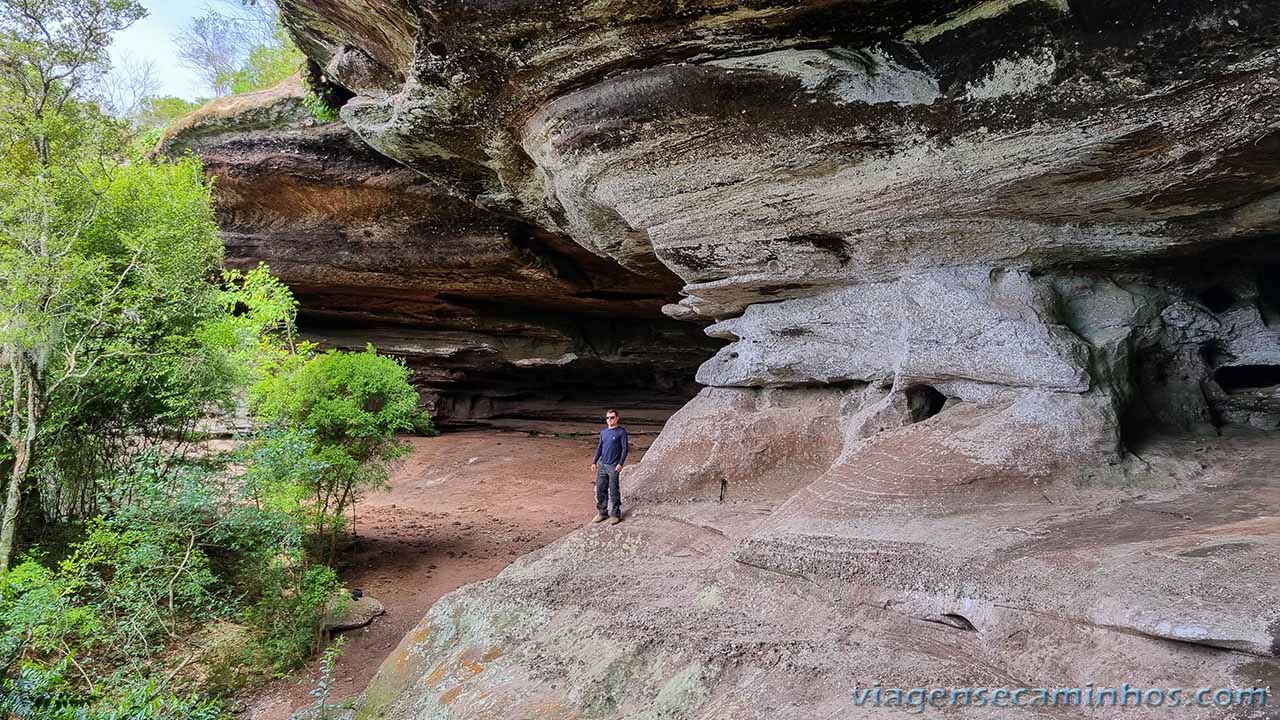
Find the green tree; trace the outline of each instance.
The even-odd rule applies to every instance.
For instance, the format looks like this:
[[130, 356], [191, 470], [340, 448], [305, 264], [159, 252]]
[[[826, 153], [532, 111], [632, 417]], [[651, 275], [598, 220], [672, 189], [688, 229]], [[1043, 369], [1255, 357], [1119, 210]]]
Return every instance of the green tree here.
[[170, 96], [152, 97], [143, 98], [137, 114], [133, 119], [140, 128], [146, 129], [166, 127], [176, 120], [181, 118], [199, 108], [204, 103], [200, 101], [189, 101], [181, 98]]
[[295, 46], [277, 19], [277, 6], [273, 0], [219, 0], [200, 16], [191, 19], [176, 35], [180, 57], [184, 65], [203, 78], [215, 95], [249, 92], [270, 87], [298, 72], [305, 58]]
[[211, 208], [210, 190], [196, 161], [190, 157], [174, 164], [138, 162], [114, 168], [101, 193], [96, 213], [72, 253], [108, 265], [130, 258], [135, 265], [111, 303], [109, 321], [85, 339], [86, 355], [99, 355], [93, 368], [49, 396], [49, 405], [40, 434], [37, 470], [45, 480], [44, 507], [47, 520], [90, 516], [96, 511], [97, 485], [117, 475], [139, 453], [162, 450], [172, 463], [183, 455], [196, 422], [214, 408], [230, 408], [237, 374], [223, 346], [202, 335], [204, 326], [222, 316], [218, 286], [213, 283], [223, 251]]
[[41, 167], [50, 165], [61, 146], [82, 144], [85, 126], [79, 116], [86, 106], [76, 100], [78, 91], [104, 76], [109, 68], [108, 48], [114, 35], [145, 15], [145, 11], [136, 0], [0, 0], [0, 91], [4, 96], [3, 121], [7, 132], [15, 135], [34, 152], [37, 174]]
[[[0, 264], [0, 355], [8, 369], [3, 437], [11, 456], [3, 514], [0, 518], [0, 573], [8, 569], [13, 553], [22, 489], [31, 468], [42, 421], [48, 409], [48, 398], [68, 381], [83, 376], [104, 353], [94, 353], [86, 340], [106, 326], [125, 278], [135, 269], [135, 259], [118, 268], [86, 258], [73, 251], [96, 206], [89, 188], [76, 177], [80, 162], [90, 155], [105, 124], [95, 122], [93, 109], [75, 99], [77, 87], [107, 72], [110, 36], [143, 16], [145, 11], [132, 0], [0, 0], [0, 117], [4, 134], [17, 140], [8, 146], [5, 159], [6, 181], [0, 191], [6, 210], [2, 222], [5, 235]], [[96, 294], [101, 299], [96, 305], [84, 302]]]
[[227, 270], [222, 301], [228, 313], [207, 327], [219, 346], [238, 348], [228, 355], [241, 374], [236, 383], [249, 387], [249, 406], [261, 429], [243, 450], [245, 496], [256, 507], [286, 512], [299, 520], [325, 547], [330, 560], [345, 514], [364, 492], [386, 484], [389, 464], [406, 452], [395, 433], [422, 428], [433, 432], [429, 415], [417, 411], [418, 394], [408, 382], [409, 371], [400, 361], [377, 353], [371, 346], [358, 353], [335, 351], [317, 353], [315, 344], [299, 339], [295, 327], [298, 305], [290, 290], [264, 266], [247, 271]]
[[379, 354], [370, 346], [360, 353], [331, 351], [309, 357], [294, 355], [282, 359], [275, 371], [256, 384], [250, 395], [255, 414], [269, 425], [306, 431], [303, 455], [318, 469], [301, 479], [312, 507], [310, 520], [318, 537], [325, 542], [330, 559], [335, 551], [337, 532], [343, 527], [345, 514], [365, 491], [386, 486], [389, 463], [405, 455], [406, 449], [395, 434], [413, 429], [418, 397], [408, 381], [408, 369], [398, 360]]
[[95, 474], [89, 464], [109, 473], [106, 463], [143, 439], [160, 440], [191, 424], [214, 404], [226, 401], [232, 375], [211, 347], [201, 343], [193, 334], [202, 317], [217, 312], [216, 289], [209, 281], [221, 259], [221, 247], [210, 205], [209, 191], [196, 161], [188, 159], [173, 165], [136, 164], [89, 175], [82, 169], [47, 168], [43, 176], [12, 192], [0, 192], [5, 202], [0, 221], [6, 233], [0, 252], [0, 352], [9, 372], [0, 381], [7, 426], [0, 430], [12, 459], [0, 540], [0, 571], [7, 567], [12, 551], [23, 487], [31, 469], [57, 461], [66, 470], [81, 462], [81, 481]]
[[251, 47], [247, 52], [244, 62], [237, 69], [225, 72], [218, 77], [218, 84], [226, 87], [234, 94], [249, 92], [274, 86], [299, 71], [305, 58], [284, 32], [283, 28], [277, 27], [272, 42]]
[[145, 14], [134, 0], [0, 0], [0, 132], [14, 141], [0, 147], [0, 374], [0, 467], [8, 462], [3, 513], [0, 517], [0, 571], [7, 570], [13, 556], [24, 495], [35, 472], [94, 430], [115, 429], [114, 438], [121, 441], [142, 426], [195, 417], [225, 389], [226, 372], [209, 363], [210, 351], [192, 336], [202, 314], [218, 310], [213, 280], [221, 251], [207, 187], [193, 159], [165, 166], [123, 158], [127, 126], [104, 115], [95, 104], [77, 98], [77, 91], [106, 73], [110, 36]]

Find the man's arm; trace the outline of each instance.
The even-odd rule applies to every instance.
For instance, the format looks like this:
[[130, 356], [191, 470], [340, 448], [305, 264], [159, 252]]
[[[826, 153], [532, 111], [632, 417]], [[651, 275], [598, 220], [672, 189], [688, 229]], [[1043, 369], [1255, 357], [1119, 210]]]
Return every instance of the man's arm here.
[[603, 431], [598, 440], [597, 448], [594, 456], [592, 462], [593, 466], [597, 464], [600, 458], [602, 453], [604, 440], [604, 436]]
[[618, 465], [620, 468], [625, 463], [629, 448], [628, 433], [623, 428], [621, 436], [621, 440], [622, 450]]

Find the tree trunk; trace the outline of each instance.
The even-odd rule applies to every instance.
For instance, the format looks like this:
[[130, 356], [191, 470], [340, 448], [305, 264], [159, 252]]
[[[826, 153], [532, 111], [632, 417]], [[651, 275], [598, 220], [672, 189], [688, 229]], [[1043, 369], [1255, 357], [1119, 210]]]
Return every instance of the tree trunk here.
[[0, 521], [0, 574], [9, 569], [14, 550], [17, 522], [20, 506], [21, 488], [29, 467], [31, 446], [29, 442], [24, 441], [16, 449], [16, 455], [7, 486], [3, 515]]
[[[6, 498], [0, 522], [0, 573], [7, 572], [13, 557], [21, 499], [21, 490], [28, 474], [36, 445], [40, 416], [44, 408], [36, 373], [40, 366], [23, 365], [21, 357], [14, 352], [10, 359], [14, 382], [14, 406], [11, 410], [9, 441], [14, 453], [13, 463], [6, 491]], [[26, 387], [25, 399], [22, 397], [21, 388], [24, 383]]]

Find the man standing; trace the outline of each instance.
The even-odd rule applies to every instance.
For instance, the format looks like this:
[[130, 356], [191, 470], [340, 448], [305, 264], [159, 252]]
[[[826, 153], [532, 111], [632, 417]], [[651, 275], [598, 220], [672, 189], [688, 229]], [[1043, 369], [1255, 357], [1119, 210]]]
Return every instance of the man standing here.
[[[619, 477], [628, 452], [628, 438], [625, 429], [619, 426], [618, 414], [613, 408], [606, 411], [606, 428], [601, 431], [598, 445], [591, 467], [595, 475], [597, 514], [592, 522], [598, 523], [607, 519], [615, 525], [621, 522], [621, 511]], [[611, 504], [613, 509], [611, 520], [609, 510]]]

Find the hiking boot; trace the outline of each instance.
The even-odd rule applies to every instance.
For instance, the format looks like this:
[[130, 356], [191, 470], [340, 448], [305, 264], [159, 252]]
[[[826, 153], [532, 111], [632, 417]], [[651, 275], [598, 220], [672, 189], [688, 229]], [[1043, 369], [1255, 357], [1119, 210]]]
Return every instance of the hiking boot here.
[[610, 524], [613, 525], [619, 524], [622, 520], [623, 519], [619, 516], [615, 516], [610, 519]]
[[592, 521], [594, 523], [599, 523], [605, 521], [607, 518], [607, 516], [601, 514], [597, 514]]

